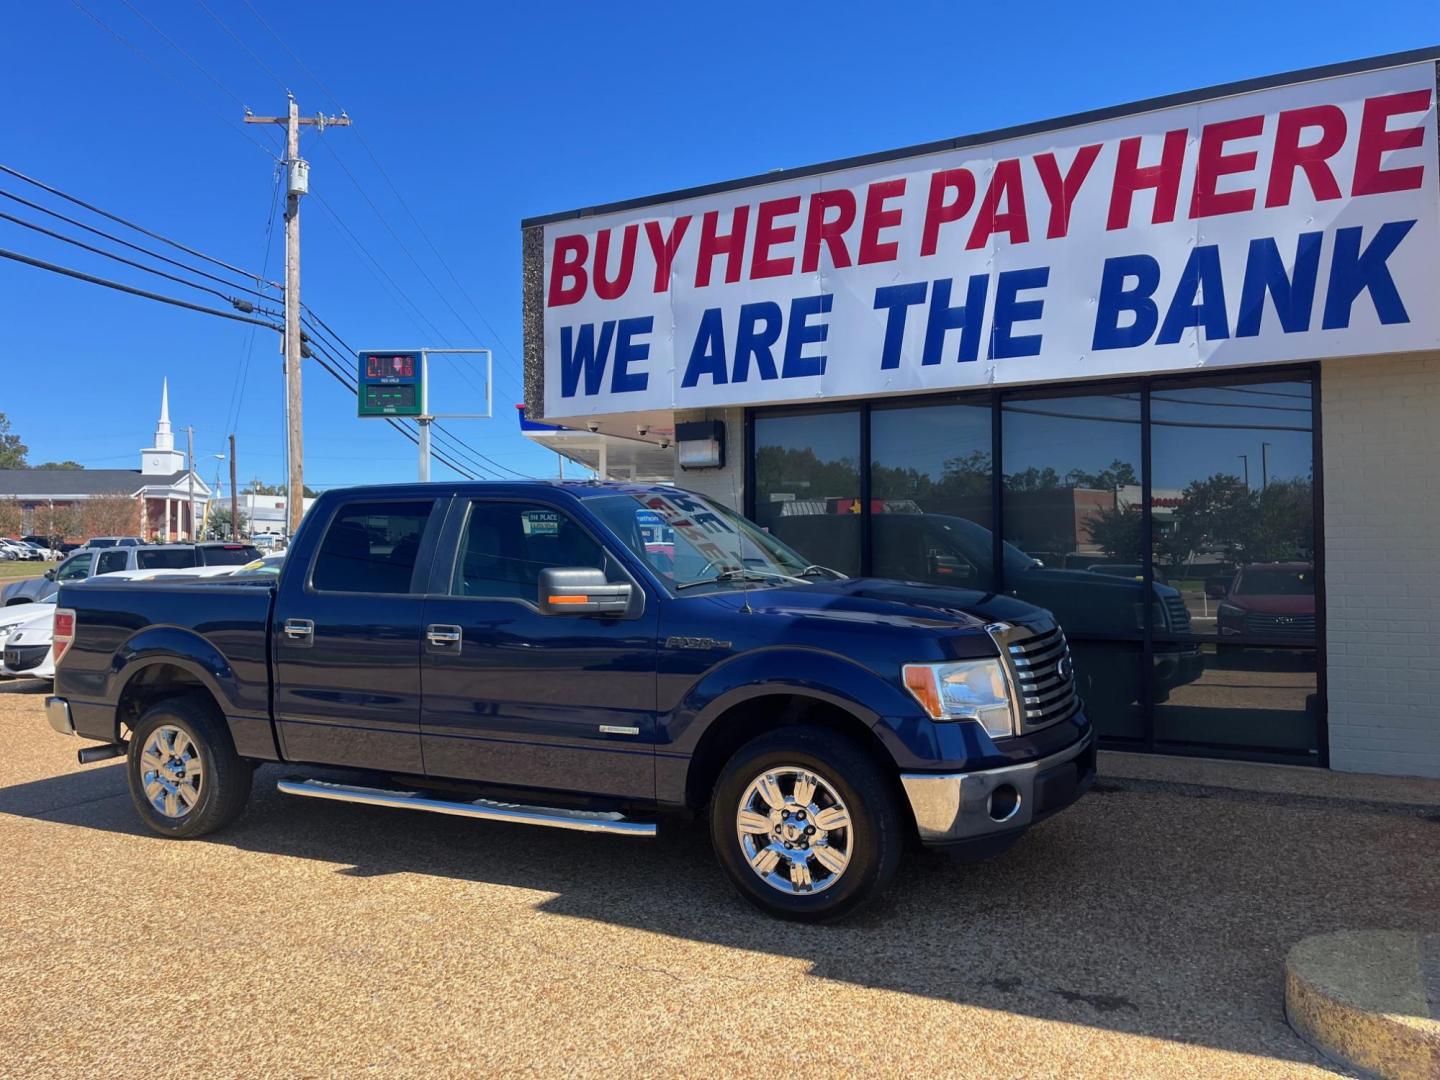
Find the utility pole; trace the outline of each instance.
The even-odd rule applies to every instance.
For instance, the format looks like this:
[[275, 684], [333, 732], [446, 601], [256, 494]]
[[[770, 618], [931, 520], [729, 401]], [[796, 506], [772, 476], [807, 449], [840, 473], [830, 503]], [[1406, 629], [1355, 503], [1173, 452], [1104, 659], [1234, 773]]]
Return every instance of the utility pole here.
[[300, 117], [297, 101], [291, 95], [286, 117], [266, 117], [247, 115], [243, 118], [246, 123], [285, 124], [287, 132], [286, 163], [287, 171], [287, 196], [285, 218], [286, 257], [285, 261], [284, 346], [286, 383], [288, 468], [287, 491], [287, 533], [293, 535], [298, 528], [303, 511], [304, 488], [301, 361], [302, 349], [300, 290], [300, 198], [308, 192], [308, 163], [300, 155], [300, 127], [313, 126], [322, 131], [328, 126], [348, 126], [351, 122], [347, 115], [327, 117], [322, 113], [312, 117]]
[[1261, 445], [1262, 457], [1262, 493], [1268, 488], [1268, 453], [1272, 443], [1263, 440]]
[[231, 541], [239, 540], [238, 527], [238, 498], [236, 452], [236, 441], [235, 436], [232, 432], [229, 436], [229, 467], [231, 514]]
[[1248, 493], [1250, 489], [1250, 484], [1248, 466], [1248, 454], [1239, 454], [1238, 457], [1242, 460], [1244, 467], [1244, 482]]
[[190, 543], [195, 543], [195, 503], [194, 488], [195, 466], [193, 454], [193, 426], [187, 426], [187, 476], [189, 513], [188, 530]]

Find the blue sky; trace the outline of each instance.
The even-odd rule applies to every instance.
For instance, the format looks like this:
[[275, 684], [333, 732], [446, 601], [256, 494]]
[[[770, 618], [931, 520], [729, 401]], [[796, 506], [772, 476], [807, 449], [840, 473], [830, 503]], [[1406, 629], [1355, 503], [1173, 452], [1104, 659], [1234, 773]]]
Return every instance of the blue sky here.
[[[304, 137], [313, 188], [344, 225], [311, 197], [303, 209], [304, 300], [352, 346], [491, 345], [497, 369], [496, 420], [452, 425], [477, 451], [527, 473], [551, 475], [554, 458], [524, 442], [509, 407], [519, 399], [520, 267], [518, 222], [522, 217], [966, 133], [1263, 74], [1428, 45], [1440, 39], [1434, 0], [1368, 4], [1363, 20], [1339, 3], [1208, 4], [1202, 18], [1182, 5], [1135, 6], [912, 4], [500, 4], [249, 1], [303, 61], [307, 75], [241, 0], [101, 0], [80, 1], [154, 63], [139, 58], [73, 4], [54, 0], [7, 9], [6, 108], [0, 114], [0, 161], [241, 267], [261, 267], [274, 163], [245, 136], [272, 139], [262, 128], [240, 128], [241, 101], [259, 113], [283, 112], [287, 85], [307, 114], [344, 106], [357, 126]], [[0, 406], [37, 461], [72, 457], [92, 467], [135, 467], [153, 428], [162, 376], [169, 375], [173, 422], [195, 425], [197, 462], [208, 474], [234, 417], [242, 477], [282, 477], [281, 373], [275, 336], [88, 286], [0, 261]], [[319, 487], [414, 477], [414, 448], [381, 422], [356, 420], [353, 398], [314, 366], [306, 369], [306, 480]], [[0, 247], [203, 302], [209, 299], [0, 221]], [[370, 158], [373, 151], [430, 239], [424, 238]], [[266, 273], [281, 275], [278, 222]], [[384, 269], [378, 274], [347, 238], [346, 227]], [[23, 183], [3, 176], [0, 189], [35, 198]], [[193, 58], [199, 68], [136, 15], [136, 9]]]

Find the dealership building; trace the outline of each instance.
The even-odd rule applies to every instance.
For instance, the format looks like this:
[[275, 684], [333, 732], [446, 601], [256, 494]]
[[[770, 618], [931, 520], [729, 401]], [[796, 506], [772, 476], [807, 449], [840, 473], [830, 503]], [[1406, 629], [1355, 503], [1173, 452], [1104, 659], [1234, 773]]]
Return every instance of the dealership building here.
[[526, 435], [614, 476], [673, 481], [736, 507], [816, 562], [846, 572], [1009, 593], [1053, 610], [1068, 634], [1090, 713], [1106, 747], [1377, 772], [1440, 777], [1440, 168], [1436, 113], [1438, 48], [1265, 78], [912, 147], [523, 221]]

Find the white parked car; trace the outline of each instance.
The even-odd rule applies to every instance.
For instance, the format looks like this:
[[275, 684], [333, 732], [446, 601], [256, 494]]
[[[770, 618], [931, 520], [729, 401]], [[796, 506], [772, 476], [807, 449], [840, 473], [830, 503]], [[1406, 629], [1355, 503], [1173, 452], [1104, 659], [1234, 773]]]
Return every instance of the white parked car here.
[[51, 603], [35, 605], [49, 609], [46, 613], [34, 616], [10, 629], [0, 653], [0, 676], [54, 680], [55, 672], [53, 647], [54, 607], [53, 598]]
[[38, 549], [15, 538], [0, 537], [0, 551], [4, 552], [6, 558], [13, 560], [39, 561], [42, 557]]
[[55, 609], [56, 596], [53, 594], [41, 602], [19, 604], [0, 608], [0, 649], [2, 649], [9, 634], [20, 625], [36, 618], [52, 616]]

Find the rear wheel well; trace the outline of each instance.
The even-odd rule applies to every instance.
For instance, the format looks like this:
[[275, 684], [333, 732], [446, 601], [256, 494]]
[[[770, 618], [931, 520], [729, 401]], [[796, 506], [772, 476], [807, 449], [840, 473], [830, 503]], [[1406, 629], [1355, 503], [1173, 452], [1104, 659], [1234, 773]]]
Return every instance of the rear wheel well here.
[[123, 690], [117, 705], [116, 722], [116, 740], [123, 738], [122, 729], [133, 730], [139, 718], [150, 708], [158, 702], [183, 696], [203, 698], [218, 715], [224, 715], [213, 695], [200, 679], [180, 666], [161, 662], [147, 667], [132, 677]]
[[908, 817], [908, 802], [904, 799], [894, 762], [881, 740], [864, 722], [843, 708], [826, 701], [798, 694], [776, 694], [757, 697], [736, 704], [716, 718], [705, 732], [691, 757], [686, 784], [686, 804], [692, 811], [702, 810], [708, 803], [715, 784], [725, 764], [742, 745], [763, 734], [789, 726], [801, 725], [833, 731], [851, 740], [880, 765], [886, 776], [891, 778], [898, 801]]

